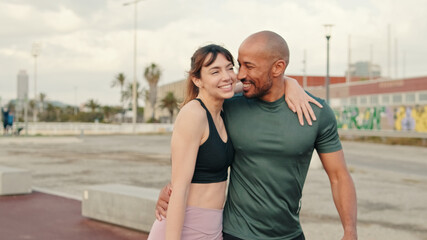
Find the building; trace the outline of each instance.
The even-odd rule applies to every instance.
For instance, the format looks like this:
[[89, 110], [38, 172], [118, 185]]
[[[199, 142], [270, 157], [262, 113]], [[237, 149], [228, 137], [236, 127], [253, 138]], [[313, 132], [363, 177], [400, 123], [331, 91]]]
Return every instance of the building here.
[[21, 70], [18, 72], [17, 79], [17, 92], [16, 111], [17, 117], [22, 116], [21, 113], [23, 112], [25, 105], [28, 100], [29, 80], [28, 74], [27, 74], [25, 70]]
[[27, 98], [28, 98], [29, 83], [29, 79], [28, 75], [25, 70], [21, 70], [18, 72], [17, 79], [17, 99], [19, 100], [23, 100]]
[[[161, 106], [161, 100], [165, 97], [168, 92], [173, 92], [175, 97], [178, 99], [179, 103], [183, 101], [184, 99], [185, 92], [186, 88], [185, 84], [185, 80], [182, 80], [171, 83], [160, 86], [158, 86], [157, 93], [157, 97], [155, 109], [155, 118], [159, 120], [163, 123], [170, 122], [170, 115], [167, 109], [161, 109], [160, 104]], [[153, 110], [147, 98], [144, 109], [144, 120], [146, 121], [150, 119], [152, 115], [153, 111]]]
[[[427, 132], [427, 76], [421, 77], [399, 79], [385, 79], [381, 78], [370, 80], [363, 80], [357, 77], [353, 78], [351, 82], [347, 82], [345, 77], [330, 77], [330, 104], [336, 115], [339, 128], [348, 129], [359, 129], [406, 130], [420, 132]], [[159, 109], [160, 101], [168, 91], [172, 91], [178, 99], [183, 100], [185, 89], [185, 81], [181, 80], [170, 84], [159, 86], [156, 111], [156, 118], [165, 120], [169, 118], [169, 113], [165, 110]], [[306, 76], [306, 87], [307, 91], [321, 98], [325, 98], [326, 94], [325, 87], [325, 76]], [[144, 119], [149, 119], [152, 113], [150, 106], [146, 102], [146, 108], [144, 112]], [[295, 78], [303, 86], [303, 76], [290, 75], [289, 77]]]
[[[404, 130], [420, 132], [427, 132], [427, 77], [414, 77], [416, 78], [394, 79], [381, 79], [370, 80], [340, 84], [332, 84], [330, 87], [330, 105], [334, 109], [337, 119], [339, 128], [348, 129], [396, 130], [400, 131]], [[312, 87], [306, 89], [318, 97], [325, 98], [325, 89], [322, 87]]]
[[[361, 79], [373, 79], [380, 78], [381, 76], [381, 69], [379, 65], [366, 61], [360, 61], [350, 65], [350, 76], [353, 77], [357, 77]], [[346, 74], [347, 76], [347, 71]]]

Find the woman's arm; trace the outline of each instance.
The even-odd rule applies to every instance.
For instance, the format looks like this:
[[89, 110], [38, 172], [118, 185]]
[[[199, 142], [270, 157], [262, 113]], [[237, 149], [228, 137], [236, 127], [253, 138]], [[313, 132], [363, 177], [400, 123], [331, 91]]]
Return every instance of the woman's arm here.
[[317, 101], [306, 93], [302, 87], [298, 83], [295, 79], [284, 76], [285, 84], [285, 100], [292, 111], [297, 113], [300, 124], [304, 126], [304, 121], [303, 117], [305, 117], [309, 125], [313, 125], [311, 120], [316, 120], [316, 117], [309, 103], [311, 102], [315, 104], [322, 109], [323, 106]]
[[195, 105], [195, 102], [190, 102], [183, 108], [181, 110], [177, 117], [172, 136], [171, 144], [172, 166], [172, 171], [171, 182], [173, 190], [170, 200], [168, 210], [166, 233], [166, 239], [180, 239], [183, 225], [185, 212], [187, 203], [187, 199], [194, 171], [197, 154], [200, 143], [207, 125], [206, 114], [202, 109]]

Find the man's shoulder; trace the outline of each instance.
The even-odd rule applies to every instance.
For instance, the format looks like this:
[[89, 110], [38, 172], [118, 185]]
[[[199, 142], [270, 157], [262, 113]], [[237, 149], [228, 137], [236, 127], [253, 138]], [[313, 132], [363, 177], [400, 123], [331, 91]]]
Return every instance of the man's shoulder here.
[[244, 94], [238, 93], [240, 94], [235, 94], [232, 98], [228, 99], [227, 98], [224, 102], [224, 108], [228, 108], [240, 105], [242, 103], [247, 101], [247, 99], [242, 95]]
[[231, 102], [245, 100], [246, 98], [242, 93], [238, 93], [236, 94], [231, 98], [225, 100], [225, 102]]
[[[307, 94], [320, 103], [323, 107], [321, 108], [319, 108], [316, 104], [312, 103], [310, 103], [314, 112], [318, 118], [323, 116], [326, 115], [326, 116], [330, 115], [333, 111], [325, 99], [318, 97], [307, 91], [306, 92]], [[328, 112], [330, 114], [325, 113], [325, 114], [320, 114], [324, 112]]]
[[326, 102], [325, 99], [323, 99], [314, 95], [311, 93], [307, 91], [305, 91], [306, 93], [320, 103], [320, 104], [325, 105]]

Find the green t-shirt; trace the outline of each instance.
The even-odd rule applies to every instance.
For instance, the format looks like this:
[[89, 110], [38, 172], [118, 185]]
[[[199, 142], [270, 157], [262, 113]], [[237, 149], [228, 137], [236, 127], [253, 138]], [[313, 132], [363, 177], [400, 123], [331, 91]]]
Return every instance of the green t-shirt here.
[[320, 153], [336, 152], [342, 148], [337, 131], [336, 120], [333, 112], [323, 100], [315, 98], [323, 105], [322, 109], [312, 105], [315, 114], [318, 120], [310, 127], [306, 122], [303, 127], [299, 123], [297, 115], [290, 110], [283, 97], [274, 102], [267, 102], [257, 99], [247, 99], [242, 96], [237, 96], [224, 102], [225, 121], [228, 133], [233, 142], [235, 150], [235, 158], [231, 168], [229, 188], [226, 204], [224, 210], [223, 228], [224, 232], [243, 239], [292, 239], [300, 235], [302, 231], [299, 221], [299, 214], [301, 203], [302, 192], [314, 147]]

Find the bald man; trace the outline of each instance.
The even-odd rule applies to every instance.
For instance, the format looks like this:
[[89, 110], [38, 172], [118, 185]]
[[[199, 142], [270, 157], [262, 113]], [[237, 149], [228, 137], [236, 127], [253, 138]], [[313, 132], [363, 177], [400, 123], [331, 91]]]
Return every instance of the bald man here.
[[229, 136], [232, 140], [235, 150], [235, 159], [231, 166], [229, 188], [223, 214], [223, 229], [224, 239], [300, 240], [305, 239], [299, 220], [302, 192], [314, 148], [318, 152], [324, 168], [330, 180], [333, 198], [341, 220], [344, 231], [342, 239], [349, 240], [357, 239], [356, 222], [356, 195], [354, 185], [346, 166], [341, 144], [338, 136], [335, 116], [332, 110], [323, 100], [316, 98], [325, 107], [321, 108], [312, 105], [317, 121], [313, 122], [312, 126], [299, 124], [296, 116], [289, 108], [284, 98], [285, 86], [283, 79], [285, 71], [289, 63], [289, 51], [286, 41], [278, 34], [268, 31], [262, 31], [249, 36], [239, 47], [238, 62], [240, 66], [237, 78], [243, 83], [243, 95], [224, 101], [225, 122]]

